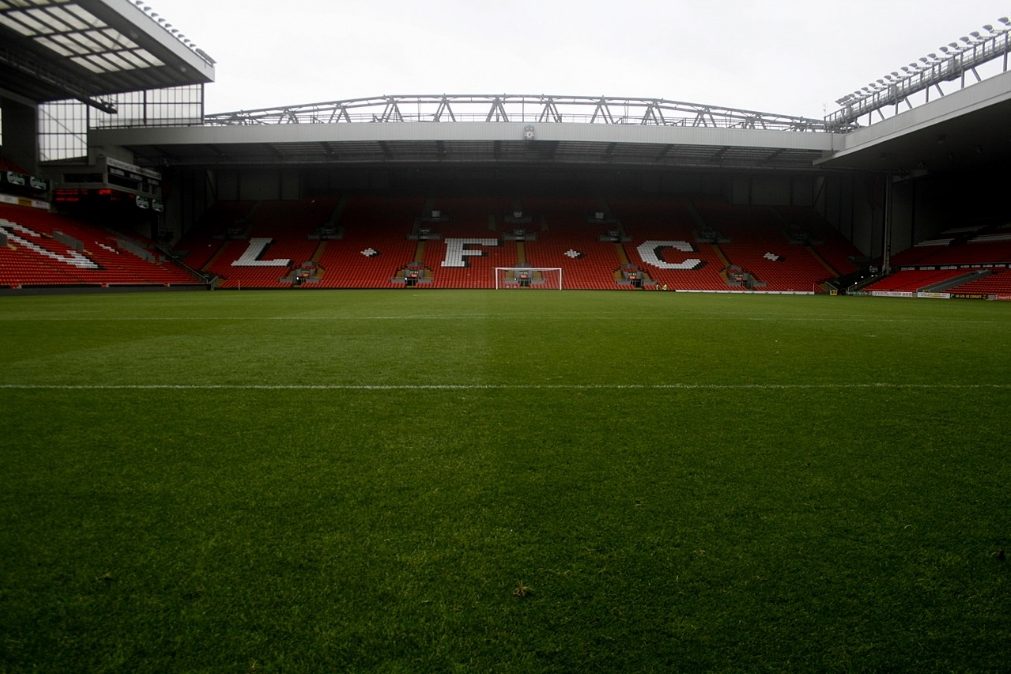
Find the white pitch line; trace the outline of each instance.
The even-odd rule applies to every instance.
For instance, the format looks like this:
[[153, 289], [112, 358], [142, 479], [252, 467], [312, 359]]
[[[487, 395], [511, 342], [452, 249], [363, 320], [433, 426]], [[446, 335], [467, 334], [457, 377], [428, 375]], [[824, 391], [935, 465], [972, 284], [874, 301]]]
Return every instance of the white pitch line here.
[[308, 391], [324, 390], [341, 391], [428, 391], [535, 390], [645, 390], [652, 391], [675, 390], [783, 390], [896, 389], [951, 390], [1011, 389], [1011, 383], [912, 383], [875, 382], [871, 383], [763, 383], [716, 384], [696, 383], [636, 384], [24, 384], [12, 383], [0, 384], [0, 390], [235, 390], [268, 391], [285, 390]]
[[[631, 316], [615, 314], [571, 314], [557, 313], [548, 315], [530, 314], [456, 314], [434, 315], [314, 316], [192, 316], [170, 317], [163, 316], [99, 317], [0, 317], [0, 323], [65, 322], [304, 322], [407, 321], [511, 320], [524, 319], [543, 321], [559, 321], [580, 320], [632, 322], [637, 321], [662, 321], [666, 322], [703, 321], [793, 322], [812, 323], [822, 322], [833, 323], [867, 323], [880, 324], [921, 322], [932, 319], [916, 317], [902, 317], [880, 318], [857, 316], [812, 316], [794, 317], [772, 316], [736, 316], [725, 314], [672, 314]], [[991, 324], [999, 321], [987, 319], [959, 319], [958, 324]]]

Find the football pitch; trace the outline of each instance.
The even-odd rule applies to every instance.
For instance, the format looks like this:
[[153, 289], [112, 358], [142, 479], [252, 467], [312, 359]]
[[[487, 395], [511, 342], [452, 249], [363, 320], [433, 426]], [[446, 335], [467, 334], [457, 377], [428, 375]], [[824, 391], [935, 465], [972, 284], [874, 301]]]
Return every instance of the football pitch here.
[[830, 297], [722, 296], [651, 292], [405, 291], [198, 292], [0, 297], [0, 672], [647, 671], [1006, 671], [1011, 659], [1011, 469], [1011, 304]]

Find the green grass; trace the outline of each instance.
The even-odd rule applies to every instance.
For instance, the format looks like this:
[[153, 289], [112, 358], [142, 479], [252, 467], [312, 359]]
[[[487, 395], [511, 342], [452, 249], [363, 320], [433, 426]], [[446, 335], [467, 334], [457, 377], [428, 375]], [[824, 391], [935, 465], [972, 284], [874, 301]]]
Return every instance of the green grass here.
[[1011, 544], [1011, 307], [999, 303], [884, 300], [865, 298], [697, 296], [667, 293], [363, 292], [181, 293], [0, 298], [0, 672], [497, 671], [1006, 671], [1011, 658], [1011, 567], [997, 553]]

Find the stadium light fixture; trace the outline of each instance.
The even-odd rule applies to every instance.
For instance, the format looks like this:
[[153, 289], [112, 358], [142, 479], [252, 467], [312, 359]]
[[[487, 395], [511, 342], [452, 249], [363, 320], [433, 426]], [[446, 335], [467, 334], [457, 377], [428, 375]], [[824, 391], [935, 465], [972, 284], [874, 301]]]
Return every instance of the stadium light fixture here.
[[938, 60], [938, 57], [936, 53], [929, 53], [928, 55], [931, 59], [936, 60]]
[[946, 56], [948, 55], [950, 50], [949, 49], [947, 46], [941, 46], [940, 49]]
[[1011, 20], [1007, 17], [1001, 17], [997, 20], [1006, 26], [1011, 27]]
[[991, 33], [995, 33], [996, 32], [994, 26], [990, 24], [986, 24], [982, 27], [986, 30]]
[[977, 40], [981, 40], [983, 39], [981, 35], [978, 31], [972, 31], [971, 30], [970, 35]]
[[971, 44], [971, 40], [967, 37], [965, 36], [963, 36], [959, 39], [967, 45]]

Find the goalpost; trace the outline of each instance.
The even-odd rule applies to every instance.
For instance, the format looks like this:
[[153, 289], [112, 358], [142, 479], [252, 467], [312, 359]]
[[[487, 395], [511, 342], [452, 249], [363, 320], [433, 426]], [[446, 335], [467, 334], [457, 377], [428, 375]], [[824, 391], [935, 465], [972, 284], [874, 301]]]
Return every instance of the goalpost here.
[[512, 267], [495, 267], [495, 289], [520, 288], [562, 290], [562, 268]]

